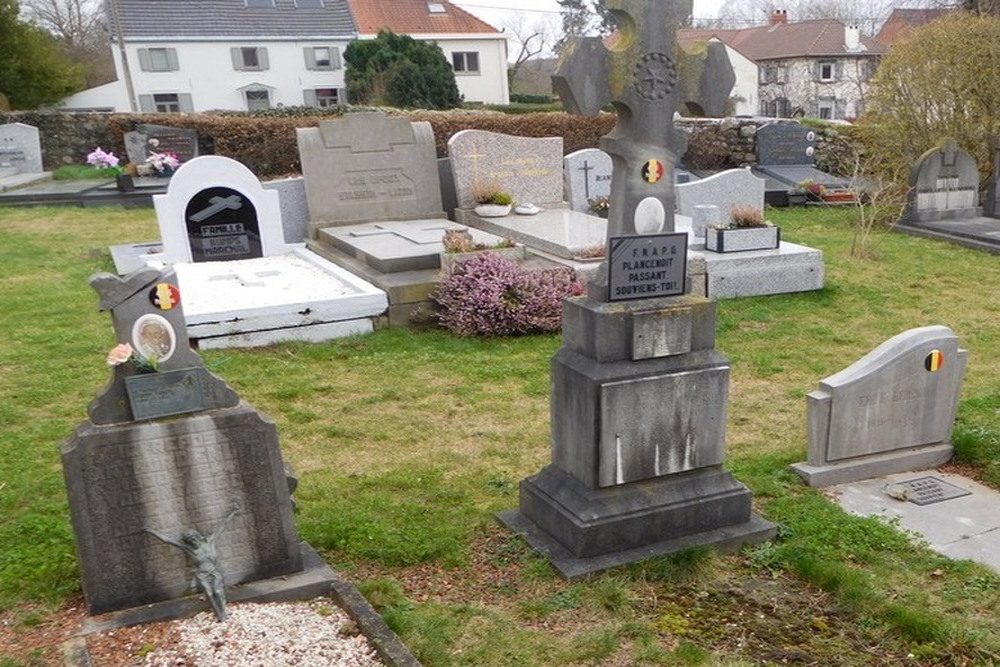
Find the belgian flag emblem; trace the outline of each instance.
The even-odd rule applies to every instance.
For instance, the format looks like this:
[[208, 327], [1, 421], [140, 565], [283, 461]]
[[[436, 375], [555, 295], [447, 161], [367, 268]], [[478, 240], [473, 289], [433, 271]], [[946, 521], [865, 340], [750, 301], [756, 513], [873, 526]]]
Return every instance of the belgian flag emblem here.
[[167, 283], [159, 283], [150, 291], [150, 302], [156, 307], [162, 310], [170, 310], [179, 304], [180, 300], [180, 296], [179, 289], [174, 285]]
[[663, 178], [665, 170], [664, 166], [659, 160], [652, 159], [643, 164], [642, 171], [642, 179], [651, 184], [654, 184], [658, 182]]
[[930, 372], [936, 372], [943, 366], [944, 360], [944, 356], [941, 351], [935, 349], [930, 352], [925, 359], [924, 364], [926, 370]]

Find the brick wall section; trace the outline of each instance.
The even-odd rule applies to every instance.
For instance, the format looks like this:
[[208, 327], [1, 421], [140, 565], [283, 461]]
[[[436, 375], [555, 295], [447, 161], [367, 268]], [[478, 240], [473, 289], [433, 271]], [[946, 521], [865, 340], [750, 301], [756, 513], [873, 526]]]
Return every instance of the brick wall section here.
[[[126, 114], [33, 112], [0, 112], [0, 123], [19, 122], [39, 127], [44, 165], [49, 170], [65, 164], [83, 164], [86, 155], [98, 146], [124, 157], [123, 134], [141, 122], [197, 129], [201, 153], [225, 155], [241, 161], [261, 178], [270, 179], [300, 173], [295, 134], [295, 127], [315, 126], [322, 116], [298, 116], [285, 113], [252, 116], [248, 114]], [[524, 136], [563, 136], [565, 153], [596, 146], [600, 138], [614, 127], [614, 115], [605, 113], [591, 119], [558, 112], [511, 115], [495, 112], [467, 111], [427, 112], [391, 112], [430, 122], [434, 129], [439, 156], [445, 156], [448, 138], [461, 129], [478, 129]], [[718, 169], [747, 166], [755, 163], [755, 128], [771, 119], [734, 118], [718, 119], [684, 119], [678, 120], [677, 126], [688, 138], [689, 145], [685, 163], [693, 169]], [[843, 133], [838, 127], [818, 128], [816, 161], [820, 168], [836, 173], [839, 160], [837, 142]]]

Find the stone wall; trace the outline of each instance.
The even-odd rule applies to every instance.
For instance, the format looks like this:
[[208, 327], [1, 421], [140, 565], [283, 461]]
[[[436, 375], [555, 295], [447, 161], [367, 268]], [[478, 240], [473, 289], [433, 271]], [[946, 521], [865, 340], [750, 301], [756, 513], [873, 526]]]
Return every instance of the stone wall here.
[[[149, 122], [199, 129], [202, 153], [214, 152], [242, 161], [261, 178], [283, 177], [300, 170], [292, 141], [290, 146], [286, 136], [296, 124], [303, 126], [316, 125], [317, 117], [302, 118], [298, 123], [292, 118], [253, 117], [236, 114], [221, 116], [194, 115], [34, 112], [0, 112], [0, 123], [22, 122], [40, 129], [44, 167], [49, 170], [65, 164], [83, 164], [86, 155], [98, 146], [124, 156], [122, 129], [133, 127], [136, 123]], [[684, 164], [692, 169], [721, 169], [755, 165], [755, 136], [757, 127], [767, 122], [792, 122], [772, 119], [739, 117], [720, 119], [702, 119], [682, 118], [676, 124], [689, 138], [689, 148]], [[515, 132], [521, 124], [535, 137], [534, 129], [547, 128], [549, 136], [573, 134], [558, 128], [581, 124], [588, 129], [573, 136], [599, 136], [605, 131], [593, 132], [593, 127], [609, 126], [608, 122], [596, 123], [594, 118], [565, 117], [561, 114], [529, 114], [548, 121], [544, 123], [532, 122], [525, 116], [509, 117], [502, 114], [506, 131]], [[459, 110], [454, 116], [437, 111], [433, 124], [436, 130], [449, 133], [458, 129], [491, 129], [496, 114], [482, 115]], [[833, 125], [817, 129], [816, 162], [821, 169], [838, 173], [837, 141], [842, 131]], [[411, 116], [422, 119], [419, 111]], [[566, 145], [567, 150], [581, 147]], [[269, 148], [270, 141], [279, 144]], [[508, 122], [515, 119], [528, 122]]]

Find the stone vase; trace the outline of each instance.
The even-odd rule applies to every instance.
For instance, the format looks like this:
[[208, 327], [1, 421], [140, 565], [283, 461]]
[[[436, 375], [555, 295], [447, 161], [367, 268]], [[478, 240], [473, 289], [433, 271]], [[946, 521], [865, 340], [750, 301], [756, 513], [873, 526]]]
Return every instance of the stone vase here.
[[126, 173], [116, 174], [116, 186], [118, 191], [124, 193], [133, 192], [135, 189], [134, 181], [131, 175]]
[[780, 228], [776, 226], [769, 226], [765, 227], [729, 228], [718, 228], [710, 227], [706, 229], [706, 249], [717, 253], [734, 252], [778, 248], [780, 244]]
[[509, 215], [512, 209], [512, 205], [482, 204], [475, 207], [474, 211], [478, 216], [486, 218], [499, 217], [503, 217]]

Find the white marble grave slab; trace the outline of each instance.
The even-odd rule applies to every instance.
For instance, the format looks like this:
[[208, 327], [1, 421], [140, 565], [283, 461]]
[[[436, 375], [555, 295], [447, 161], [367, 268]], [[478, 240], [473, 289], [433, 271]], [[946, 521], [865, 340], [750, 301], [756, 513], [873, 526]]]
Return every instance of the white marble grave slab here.
[[372, 331], [374, 318], [384, 313], [388, 306], [386, 294], [374, 286], [303, 248], [295, 248], [291, 254], [226, 262], [185, 263], [175, 265], [190, 338], [198, 341], [199, 347], [218, 347], [262, 345], [285, 340], [319, 340]]
[[504, 238], [510, 238], [528, 247], [540, 250], [556, 257], [569, 260], [576, 258], [597, 246], [604, 246], [607, 234], [607, 220], [564, 208], [546, 209], [535, 215], [527, 216], [513, 214], [497, 218], [482, 218], [469, 209], [456, 209], [456, 216], [459, 222]]

